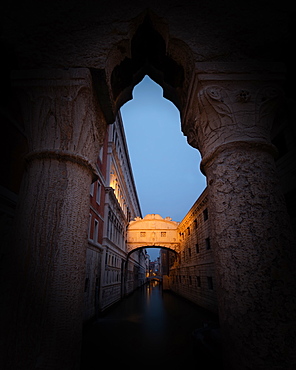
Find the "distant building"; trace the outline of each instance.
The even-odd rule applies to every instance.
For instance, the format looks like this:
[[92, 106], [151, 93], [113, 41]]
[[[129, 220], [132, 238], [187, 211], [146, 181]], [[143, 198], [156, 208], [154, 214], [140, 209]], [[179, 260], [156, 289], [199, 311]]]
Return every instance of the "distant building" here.
[[180, 223], [178, 227], [178, 231], [180, 246], [179, 257], [174, 259], [175, 262], [164, 258], [162, 259], [165, 263], [164, 273], [168, 271], [168, 265], [170, 266], [169, 271], [169, 288], [176, 293], [190, 300], [200, 306], [214, 312], [218, 311], [217, 303], [215, 279], [215, 271], [213, 255], [211, 244], [211, 233], [209, 221], [210, 216], [207, 206], [208, 199], [207, 192], [207, 187]]
[[127, 226], [130, 220], [142, 216], [132, 172], [122, 121], [119, 113], [114, 124], [110, 125], [105, 140], [98, 157], [97, 164], [98, 180], [90, 186], [90, 204], [88, 234], [88, 244], [86, 262], [85, 295], [84, 321], [90, 319], [97, 313], [102, 311], [122, 298], [124, 294], [128, 294], [146, 281], [147, 258], [145, 249], [130, 254], [127, 265], [126, 234]]
[[157, 260], [151, 261], [149, 263], [149, 276], [152, 277], [160, 274], [159, 268], [160, 268], [159, 258], [158, 256]]

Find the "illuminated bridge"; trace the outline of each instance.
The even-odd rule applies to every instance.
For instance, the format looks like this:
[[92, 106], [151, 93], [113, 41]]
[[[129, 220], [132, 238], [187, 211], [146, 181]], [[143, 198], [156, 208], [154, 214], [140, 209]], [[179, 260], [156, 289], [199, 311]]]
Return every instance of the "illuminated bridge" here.
[[169, 217], [163, 218], [157, 214], [147, 214], [143, 219], [138, 217], [133, 221], [131, 221], [128, 227], [127, 234], [127, 249], [129, 256], [132, 252], [141, 248], [149, 248], [149, 247], [169, 249], [179, 254], [179, 249], [178, 234], [177, 230], [179, 223], [174, 221]]

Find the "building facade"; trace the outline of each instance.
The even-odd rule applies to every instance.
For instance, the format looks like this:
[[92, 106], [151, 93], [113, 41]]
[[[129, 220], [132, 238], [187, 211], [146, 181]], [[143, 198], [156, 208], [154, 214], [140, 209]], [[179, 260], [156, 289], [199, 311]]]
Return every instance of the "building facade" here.
[[110, 125], [98, 157], [97, 164], [98, 179], [90, 186], [90, 203], [88, 233], [88, 242], [86, 264], [84, 311], [84, 321], [90, 319], [113, 304], [145, 282], [146, 274], [146, 251], [142, 250], [132, 253], [127, 262], [126, 235], [127, 225], [131, 219], [142, 216], [133, 176], [121, 117], [119, 113], [114, 124]]
[[208, 209], [208, 191], [207, 187], [180, 223], [178, 228], [178, 232], [180, 245], [180, 251], [179, 256], [169, 270], [169, 289], [178, 294], [188, 299], [202, 307], [216, 313], [218, 309], [217, 307], [216, 288], [214, 261], [211, 240], [211, 232], [209, 219], [210, 215]]

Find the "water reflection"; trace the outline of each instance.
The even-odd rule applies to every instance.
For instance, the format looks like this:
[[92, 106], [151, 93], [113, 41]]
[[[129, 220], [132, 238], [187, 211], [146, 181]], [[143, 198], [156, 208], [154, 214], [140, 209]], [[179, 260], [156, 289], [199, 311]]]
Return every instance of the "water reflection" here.
[[162, 290], [161, 285], [156, 281], [152, 281], [146, 285], [146, 304], [144, 305], [143, 324], [143, 332], [146, 345], [150, 349], [156, 349], [159, 345], [163, 345], [165, 342], [167, 333], [166, 332], [166, 318], [164, 308]]
[[141, 366], [135, 358], [143, 358], [143, 367], [147, 365], [147, 361], [157, 361], [157, 367], [161, 365], [170, 366], [174, 369], [179, 366], [184, 369], [195, 368], [204, 369], [208, 368], [209, 364], [205, 367], [201, 366], [201, 362], [205, 360], [206, 356], [193, 338], [192, 333], [195, 329], [203, 326], [204, 322], [213, 320], [213, 315], [202, 310], [190, 303], [166, 291], [163, 292], [161, 284], [156, 281], [152, 281], [122, 301], [94, 323], [85, 331], [83, 341], [82, 365], [81, 370], [99, 369], [100, 362], [106, 360], [109, 366], [129, 366], [129, 369]]

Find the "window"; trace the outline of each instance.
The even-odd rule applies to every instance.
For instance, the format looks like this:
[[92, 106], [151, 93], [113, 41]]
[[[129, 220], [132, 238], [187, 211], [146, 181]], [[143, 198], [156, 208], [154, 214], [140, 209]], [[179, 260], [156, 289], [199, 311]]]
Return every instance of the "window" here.
[[201, 280], [200, 276], [196, 276], [197, 287], [201, 287]]
[[166, 232], [161, 232], [161, 237], [166, 237]]
[[187, 227], [188, 237], [190, 234], [190, 227]]
[[197, 219], [195, 219], [194, 222], [194, 228], [197, 229], [198, 225]]
[[199, 253], [199, 245], [197, 242], [195, 246], [196, 248], [196, 253]]
[[103, 156], [104, 146], [102, 145], [99, 152], [99, 156], [98, 156], [101, 162], [102, 162], [103, 158]]
[[208, 287], [209, 290], [213, 290], [213, 278], [211, 277], [207, 277]]
[[98, 240], [98, 220], [95, 219], [94, 234], [94, 235], [93, 239], [96, 244]]
[[88, 233], [88, 238], [91, 239], [91, 228], [92, 220], [92, 216], [93, 215], [89, 214], [89, 218]]
[[146, 232], [140, 232], [140, 237], [146, 237]]
[[208, 220], [208, 209], [206, 208], [203, 212], [204, 221]]
[[101, 190], [101, 185], [98, 181], [97, 183], [97, 188], [96, 201], [99, 205], [100, 204]]
[[205, 240], [206, 244], [206, 249], [209, 250], [211, 249], [210, 238], [206, 238]]
[[191, 248], [188, 248], [188, 253], [190, 259], [191, 257]]
[[94, 184], [93, 182], [90, 186], [90, 195], [93, 196], [94, 190]]

